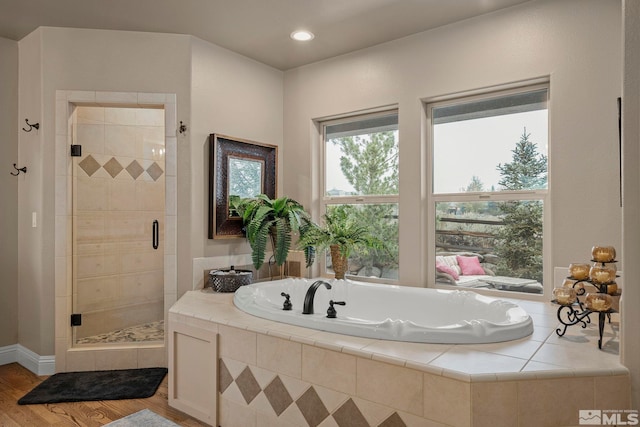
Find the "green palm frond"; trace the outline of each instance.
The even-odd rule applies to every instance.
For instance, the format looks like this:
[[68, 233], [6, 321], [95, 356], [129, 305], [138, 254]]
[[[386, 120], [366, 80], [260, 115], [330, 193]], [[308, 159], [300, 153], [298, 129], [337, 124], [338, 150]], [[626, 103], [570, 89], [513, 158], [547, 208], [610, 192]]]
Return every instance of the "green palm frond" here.
[[289, 200], [287, 197], [283, 197], [278, 199], [273, 200], [272, 205], [273, 209], [276, 213], [278, 215], [282, 215], [283, 212], [285, 212]]
[[[385, 249], [385, 244], [373, 235], [367, 227], [358, 224], [354, 218], [341, 209], [334, 209], [323, 216], [325, 225], [322, 227], [316, 224], [311, 224], [300, 230], [301, 237], [297, 245], [305, 251], [305, 259], [308, 265], [314, 261], [311, 256], [315, 257], [315, 251], [327, 250], [331, 245], [338, 245], [342, 255], [348, 257], [354, 249], [367, 253], [369, 249]], [[314, 248], [311, 252], [309, 248]]]
[[299, 230], [300, 237], [298, 241], [298, 247], [302, 249], [305, 255], [305, 261], [307, 269], [315, 262], [316, 249], [313, 243], [316, 239], [315, 234], [320, 231], [317, 225], [312, 221], [306, 218], [301, 221], [301, 223]]
[[315, 262], [316, 252], [316, 248], [313, 246], [305, 246], [304, 245], [303, 250], [305, 257], [305, 267], [307, 268], [311, 266]]
[[254, 266], [257, 270], [263, 264], [266, 254], [266, 248], [269, 238], [270, 226], [271, 228], [270, 222], [263, 222], [253, 235], [253, 240], [249, 240], [252, 251], [252, 261]]
[[291, 244], [291, 228], [286, 218], [278, 218], [275, 220], [276, 236], [276, 243], [274, 251], [274, 255], [275, 259], [277, 265], [282, 265], [286, 260]]
[[289, 210], [288, 215], [288, 221], [291, 226], [291, 231], [294, 232], [298, 232], [300, 228], [303, 224], [302, 223], [303, 221], [301, 217], [299, 212], [294, 210]]
[[267, 243], [272, 229], [275, 234], [272, 241], [273, 245], [274, 256], [278, 265], [282, 265], [286, 260], [292, 241], [292, 233], [300, 232], [311, 220], [309, 215], [300, 203], [287, 197], [271, 199], [263, 193], [253, 198], [242, 199], [238, 202], [236, 210], [242, 217], [246, 232], [246, 236], [253, 250], [252, 259], [255, 268], [259, 269], [264, 261]]
[[250, 220], [247, 226], [247, 237], [251, 242], [258, 231], [262, 228], [265, 223], [270, 223], [271, 221], [270, 217], [272, 213], [272, 209], [268, 206], [260, 206], [253, 212], [255, 212], [253, 216]]

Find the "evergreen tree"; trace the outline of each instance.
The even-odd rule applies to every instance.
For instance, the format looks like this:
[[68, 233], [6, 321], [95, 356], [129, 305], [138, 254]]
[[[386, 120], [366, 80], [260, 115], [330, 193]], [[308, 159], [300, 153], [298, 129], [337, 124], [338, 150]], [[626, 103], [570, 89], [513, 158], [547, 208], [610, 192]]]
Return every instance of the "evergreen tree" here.
[[[395, 135], [393, 131], [384, 131], [361, 136], [346, 137], [334, 139], [330, 141], [341, 149], [340, 165], [342, 173], [355, 190], [356, 194], [365, 195], [398, 194], [398, 149]], [[370, 250], [368, 255], [353, 254], [350, 259], [350, 265], [354, 267], [363, 266], [369, 267], [375, 266], [381, 269], [398, 265], [398, 243], [397, 210], [395, 205], [385, 204], [375, 205], [356, 205], [346, 206], [342, 208], [357, 218], [358, 223], [370, 230], [381, 240], [387, 243], [387, 251]]]
[[[510, 201], [499, 204], [500, 210], [503, 216], [504, 226], [499, 229], [496, 245], [496, 253], [500, 259], [497, 268], [497, 273], [506, 276], [530, 278], [542, 282], [542, 224], [543, 206], [541, 201]], [[547, 157], [537, 151], [537, 146], [530, 140], [525, 128], [520, 140], [513, 151], [512, 162], [498, 165], [501, 176], [499, 183], [505, 190], [529, 190], [546, 188], [547, 180]]]
[[497, 168], [500, 172], [502, 177], [498, 183], [502, 187], [507, 190], [522, 190], [541, 189], [546, 188], [547, 180], [547, 156], [537, 152], [537, 146], [530, 140], [525, 128], [520, 140], [513, 151], [512, 163], [498, 164]]
[[484, 191], [484, 185], [478, 176], [474, 175], [473, 174], [471, 181], [462, 191], [467, 192], [480, 192]]
[[398, 152], [393, 131], [371, 133], [365, 137], [358, 136], [352, 137], [345, 137], [332, 140], [341, 150], [340, 167], [345, 177], [354, 188], [358, 194], [369, 195], [398, 194]]
[[[481, 192], [485, 191], [483, 183], [478, 176], [474, 175], [471, 180], [470, 184], [467, 184], [466, 188], [461, 189], [462, 192]], [[485, 202], [461, 202], [462, 209], [462, 213], [478, 213], [482, 208], [485, 204]]]

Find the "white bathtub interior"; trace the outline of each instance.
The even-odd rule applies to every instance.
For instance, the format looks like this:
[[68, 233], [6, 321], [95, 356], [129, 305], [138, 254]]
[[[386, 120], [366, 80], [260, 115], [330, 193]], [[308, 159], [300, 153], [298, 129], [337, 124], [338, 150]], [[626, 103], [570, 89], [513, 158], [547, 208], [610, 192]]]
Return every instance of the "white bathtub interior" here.
[[[317, 287], [314, 296], [314, 314], [302, 314], [305, 297], [310, 286], [320, 279], [294, 279], [290, 278], [268, 283], [259, 283], [242, 287], [235, 293], [234, 302], [239, 309], [259, 317], [314, 329], [363, 337], [399, 341], [458, 344], [487, 343], [507, 341], [525, 337], [533, 333], [533, 321], [526, 311], [515, 303], [484, 296], [468, 291], [415, 288], [344, 280], [327, 280], [331, 290], [323, 284]], [[344, 306], [334, 305], [338, 314], [336, 318], [327, 318], [326, 314], [330, 300], [344, 302]], [[293, 307], [291, 311], [283, 310], [284, 297], [282, 293], [289, 295]]]

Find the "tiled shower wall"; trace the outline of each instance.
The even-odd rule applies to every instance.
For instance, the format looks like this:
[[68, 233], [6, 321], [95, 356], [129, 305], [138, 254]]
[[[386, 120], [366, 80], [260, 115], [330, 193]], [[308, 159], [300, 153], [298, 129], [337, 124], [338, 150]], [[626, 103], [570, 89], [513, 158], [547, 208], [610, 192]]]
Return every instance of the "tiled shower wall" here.
[[[76, 328], [76, 339], [135, 325], [163, 319], [163, 268], [164, 248], [163, 241], [165, 197], [165, 149], [164, 110], [151, 108], [127, 108], [78, 106], [74, 113], [73, 127], [74, 143], [82, 145], [82, 156], [74, 161], [73, 195], [74, 235], [73, 261], [74, 265], [74, 312], [83, 314], [82, 326]], [[152, 246], [152, 226], [154, 219], [159, 222], [159, 246], [156, 251]]]

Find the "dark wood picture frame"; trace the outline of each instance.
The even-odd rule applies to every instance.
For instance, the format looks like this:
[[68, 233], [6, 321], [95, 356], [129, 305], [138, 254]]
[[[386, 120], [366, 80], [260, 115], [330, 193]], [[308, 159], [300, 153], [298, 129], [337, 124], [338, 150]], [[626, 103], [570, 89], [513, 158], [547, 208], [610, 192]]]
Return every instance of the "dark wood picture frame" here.
[[229, 204], [229, 187], [228, 183], [229, 173], [229, 157], [258, 161], [264, 165], [261, 192], [272, 199], [276, 197], [277, 177], [277, 146], [227, 136], [219, 134], [210, 134], [209, 139], [209, 196], [208, 219], [208, 239], [223, 239], [244, 237], [242, 221], [240, 217], [230, 215]]

